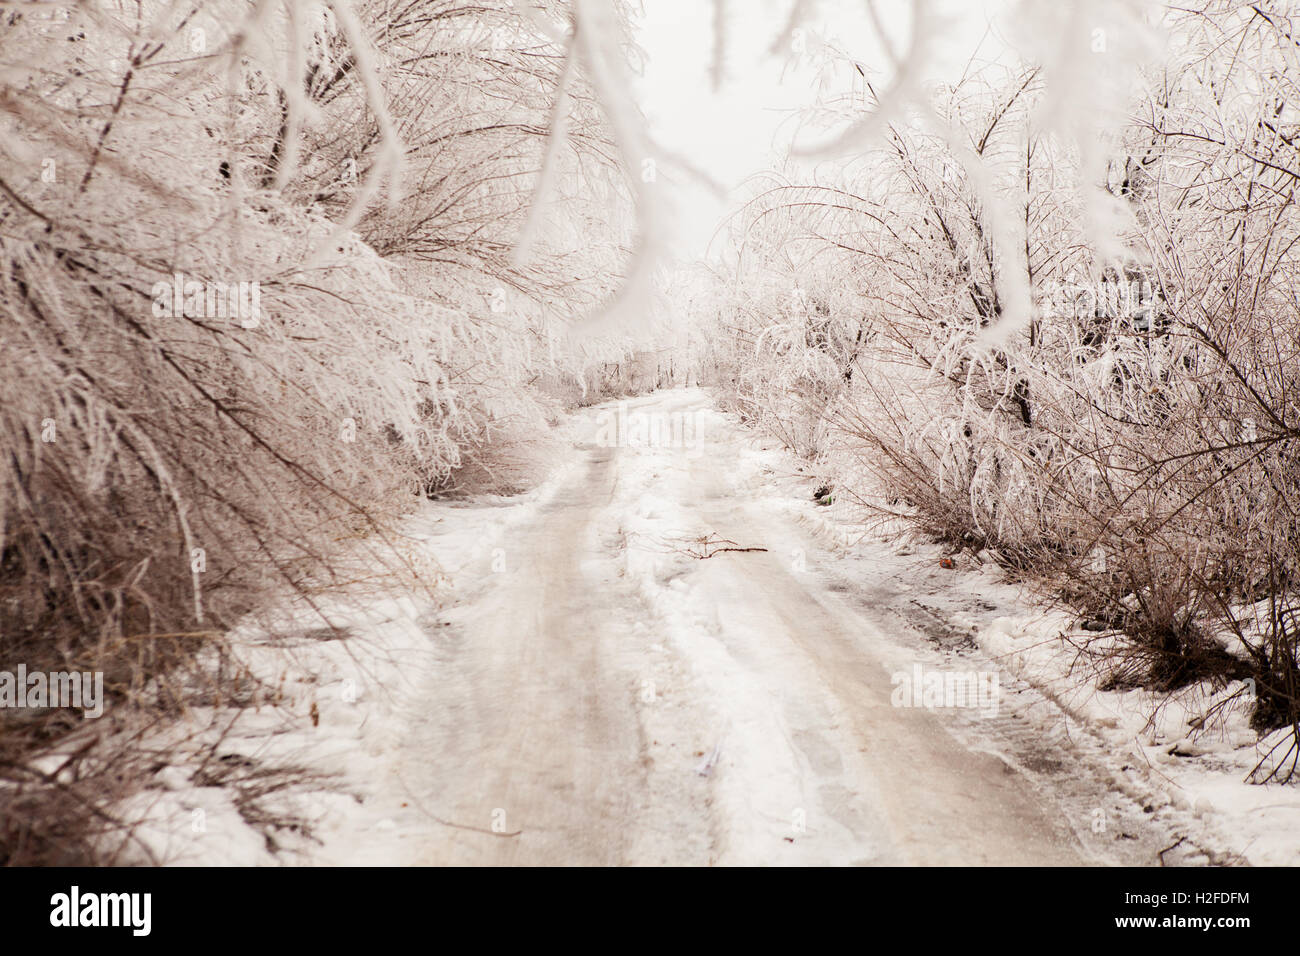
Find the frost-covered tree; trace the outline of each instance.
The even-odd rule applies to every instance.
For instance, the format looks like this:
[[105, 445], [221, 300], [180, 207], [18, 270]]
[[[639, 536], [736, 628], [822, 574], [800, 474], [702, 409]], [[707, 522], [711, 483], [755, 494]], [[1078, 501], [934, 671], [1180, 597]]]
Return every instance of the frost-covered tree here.
[[[896, 54], [896, 77], [880, 92], [864, 79], [855, 96], [829, 100], [803, 118], [838, 162], [761, 177], [733, 219], [720, 296], [713, 378], [740, 411], [818, 462], [826, 480], [876, 513], [976, 549], [987, 548], [1131, 638], [1130, 653], [1107, 664], [1113, 680], [1175, 685], [1199, 679], [1252, 676], [1262, 690], [1253, 714], [1258, 727], [1294, 724], [1300, 716], [1292, 608], [1296, 574], [1295, 351], [1300, 332], [1296, 304], [1296, 40], [1284, 9], [1206, 2], [1165, 11], [1127, 32], [1085, 27], [1061, 5], [1062, 31], [1039, 30], [1020, 65], [969, 70], [958, 84], [925, 87], [906, 76], [912, 54]], [[1142, 61], [1142, 31], [1167, 40], [1161, 56]], [[1219, 648], [1225, 633], [1241, 641], [1236, 658]], [[828, 48], [828, 68], [844, 59]]]
[[[626, 350], [619, 342], [577, 348], [566, 329], [615, 295], [634, 252], [631, 178], [596, 86], [616, 96], [622, 87], [597, 74], [622, 46], [622, 8], [443, 1], [144, 2], [136, 5], [11, 3], [0, 16], [0, 458], [0, 656], [38, 666], [103, 670], [119, 715], [183, 708], [197, 680], [236, 700], [237, 668], [206, 669], [226, 627], [287, 592], [304, 599], [352, 580], [342, 556], [357, 548], [383, 550], [418, 497], [473, 487], [510, 491], [536, 478], [563, 387]], [[23, 769], [0, 771], [0, 857], [81, 859], [104, 800], [140, 779], [131, 752], [81, 751], [71, 795]], [[57, 714], [2, 737], [0, 764], [19, 769], [28, 750], [70, 729]]]

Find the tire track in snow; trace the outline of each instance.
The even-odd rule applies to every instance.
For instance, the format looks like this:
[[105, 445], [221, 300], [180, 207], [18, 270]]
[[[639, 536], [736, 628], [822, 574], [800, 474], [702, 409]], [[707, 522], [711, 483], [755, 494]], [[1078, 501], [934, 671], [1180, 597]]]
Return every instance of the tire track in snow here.
[[[795, 571], [783, 558], [794, 548], [819, 550], [807, 531], [736, 486], [742, 437], [695, 390], [655, 395], [629, 404], [641, 412], [695, 414], [715, 431], [699, 448], [602, 448], [578, 442], [574, 453], [584, 462], [505, 549], [509, 569], [457, 612], [427, 683], [427, 705], [402, 752], [400, 775], [427, 812], [456, 826], [430, 826], [419, 834], [418, 863], [455, 864], [1076, 864], [1101, 862], [1062, 819], [1061, 809], [1021, 767], [1003, 758], [968, 725], [958, 727], [930, 710], [892, 707], [890, 671], [900, 651], [891, 610], [853, 605], [825, 574]], [[674, 550], [673, 541], [710, 532], [768, 552], [724, 553], [698, 561]], [[695, 770], [716, 745], [718, 759], [706, 777]]]

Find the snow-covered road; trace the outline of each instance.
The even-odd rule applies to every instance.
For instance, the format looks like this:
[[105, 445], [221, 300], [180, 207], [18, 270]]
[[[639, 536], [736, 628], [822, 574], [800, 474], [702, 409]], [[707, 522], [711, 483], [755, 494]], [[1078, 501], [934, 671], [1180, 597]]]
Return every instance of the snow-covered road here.
[[[1149, 723], [1151, 700], [1140, 691], [1104, 692], [1070, 669], [1067, 634], [1078, 623], [1067, 611], [1039, 609], [992, 564], [918, 541], [888, 543], [860, 526], [843, 502], [820, 508], [805, 465], [715, 408], [700, 389], [679, 389], [582, 410], [568, 420], [558, 465], [544, 484], [522, 495], [424, 503], [392, 546], [432, 589], [424, 594], [375, 572], [235, 634], [243, 661], [277, 699], [274, 708], [195, 709], [166, 738], [175, 760], [124, 812], [138, 816], [137, 840], [171, 863], [461, 864], [1189, 864], [1293, 861], [1300, 850], [1292, 823], [1300, 801], [1241, 782], [1254, 740], [1238, 723], [1189, 744], [1185, 718], [1208, 705], [1193, 695]], [[200, 773], [215, 735], [236, 780], [222, 788]]]
[[[945, 646], [918, 617], [925, 572], [889, 549], [851, 562], [772, 491], [783, 456], [753, 451], [751, 437], [714, 410], [699, 390], [679, 390], [586, 411], [575, 420], [572, 460], [503, 530], [487, 508], [468, 561], [453, 574], [461, 599], [431, 631], [436, 651], [410, 679], [416, 688], [404, 738], [392, 747], [369, 814], [384, 817], [380, 831], [334, 834], [322, 857], [335, 861], [356, 857], [344, 848], [364, 846], [363, 859], [438, 864], [875, 864], [1152, 863], [1169, 835], [1089, 770], [1088, 755], [1024, 718], [1023, 710], [1053, 706], [970, 651]], [[924, 672], [983, 679], [981, 697], [927, 701], [898, 692], [899, 676]]]

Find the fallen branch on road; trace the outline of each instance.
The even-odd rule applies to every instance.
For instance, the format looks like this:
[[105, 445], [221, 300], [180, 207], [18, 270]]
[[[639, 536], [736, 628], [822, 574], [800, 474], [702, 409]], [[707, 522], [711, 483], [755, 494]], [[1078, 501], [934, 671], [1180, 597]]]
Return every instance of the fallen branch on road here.
[[673, 550], [699, 560], [707, 559], [724, 552], [767, 552], [767, 548], [741, 546], [736, 542], [718, 537], [714, 532], [694, 538], [686, 539], [678, 539], [682, 545]]

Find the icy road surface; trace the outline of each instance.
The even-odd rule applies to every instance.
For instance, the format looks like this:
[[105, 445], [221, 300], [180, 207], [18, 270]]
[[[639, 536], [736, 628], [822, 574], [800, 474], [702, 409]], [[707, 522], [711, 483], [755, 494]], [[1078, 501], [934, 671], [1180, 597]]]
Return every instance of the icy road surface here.
[[[887, 549], [849, 561], [772, 492], [773, 474], [749, 434], [715, 411], [698, 390], [677, 390], [587, 411], [576, 418], [571, 464], [504, 530], [489, 532], [493, 508], [470, 511], [485, 524], [475, 558], [453, 572], [460, 599], [431, 630], [436, 652], [416, 680], [418, 712], [392, 752], [384, 833], [336, 835], [347, 844], [368, 846], [363, 860], [433, 864], [1155, 864], [1157, 851], [1173, 842], [1138, 806], [1110, 789], [1087, 753], [1060, 734], [1046, 733], [1052, 704], [1003, 674], [995, 707], [894, 706], [896, 675], [929, 670], [996, 673], [998, 666], [936, 629], [933, 609], [912, 598], [918, 564]], [[342, 861], [350, 857], [337, 842], [322, 857]], [[783, 458], [797, 492], [796, 462]]]

